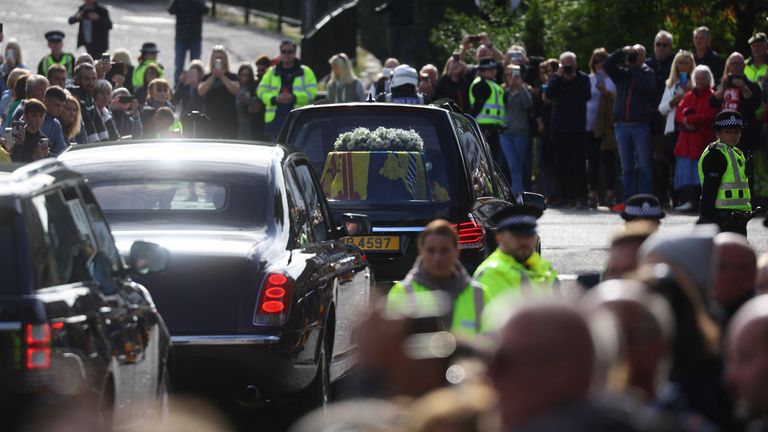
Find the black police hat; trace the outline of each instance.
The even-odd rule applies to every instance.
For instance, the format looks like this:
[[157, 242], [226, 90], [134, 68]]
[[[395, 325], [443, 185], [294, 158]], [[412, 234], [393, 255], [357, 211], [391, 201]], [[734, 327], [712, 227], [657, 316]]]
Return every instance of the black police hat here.
[[742, 129], [744, 126], [744, 122], [743, 117], [738, 111], [730, 110], [724, 110], [717, 114], [714, 125], [715, 130], [730, 129]]
[[479, 70], [486, 70], [495, 69], [497, 68], [497, 64], [495, 60], [491, 58], [485, 58], [480, 60], [478, 67]]
[[629, 221], [641, 219], [659, 220], [665, 217], [665, 214], [662, 209], [659, 200], [654, 195], [646, 194], [638, 194], [632, 196], [626, 200], [624, 210], [620, 215], [625, 221]]
[[55, 30], [54, 31], [50, 31], [46, 33], [44, 35], [48, 42], [61, 42], [65, 37], [65, 33], [61, 31]]
[[158, 53], [159, 51], [158, 47], [157, 47], [156, 43], [152, 42], [147, 42], [142, 45], [141, 50], [142, 53]]
[[523, 204], [509, 207], [502, 209], [491, 216], [491, 221], [495, 226], [498, 231], [510, 231], [522, 234], [536, 234], [537, 220], [542, 216], [542, 210], [537, 207]]

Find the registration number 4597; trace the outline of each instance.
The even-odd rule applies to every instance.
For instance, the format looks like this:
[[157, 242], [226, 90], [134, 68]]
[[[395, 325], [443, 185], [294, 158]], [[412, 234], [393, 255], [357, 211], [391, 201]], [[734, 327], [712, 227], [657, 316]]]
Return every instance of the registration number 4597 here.
[[353, 237], [347, 237], [343, 240], [348, 244], [353, 244], [362, 250], [367, 251], [400, 251], [400, 238], [397, 236], [355, 236]]

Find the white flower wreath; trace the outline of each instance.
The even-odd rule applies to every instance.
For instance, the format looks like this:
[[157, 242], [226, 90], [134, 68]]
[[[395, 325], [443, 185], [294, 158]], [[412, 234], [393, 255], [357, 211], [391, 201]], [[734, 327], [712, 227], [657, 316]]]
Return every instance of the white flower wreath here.
[[408, 130], [397, 128], [388, 128], [380, 127], [373, 131], [366, 128], [361, 127], [353, 130], [353, 131], [340, 134], [334, 144], [334, 150], [340, 151], [423, 151], [424, 147], [423, 139], [412, 129]]

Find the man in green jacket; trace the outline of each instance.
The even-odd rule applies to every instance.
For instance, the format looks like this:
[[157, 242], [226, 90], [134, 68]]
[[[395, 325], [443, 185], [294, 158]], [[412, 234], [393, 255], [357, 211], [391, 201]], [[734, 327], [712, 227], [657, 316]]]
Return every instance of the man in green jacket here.
[[536, 207], [528, 205], [519, 205], [502, 209], [491, 217], [491, 221], [497, 228], [496, 241], [499, 247], [475, 270], [474, 278], [488, 289], [492, 299], [506, 293], [521, 295], [527, 290], [543, 293], [550, 291], [557, 282], [557, 274], [549, 261], [545, 260], [535, 251], [538, 240], [538, 235], [536, 230], [538, 218], [542, 215], [542, 210]]
[[450, 310], [443, 312], [445, 328], [460, 336], [472, 336], [483, 330], [481, 324], [482, 312], [489, 299], [488, 294], [483, 286], [474, 281], [459, 261], [460, 252], [457, 233], [451, 224], [444, 220], [434, 220], [420, 234], [418, 240], [418, 249], [419, 255], [413, 267], [402, 281], [395, 283], [387, 297], [387, 310], [393, 313], [401, 313], [418, 316], [421, 308], [424, 313], [430, 314], [441, 307], [441, 301], [447, 298]]

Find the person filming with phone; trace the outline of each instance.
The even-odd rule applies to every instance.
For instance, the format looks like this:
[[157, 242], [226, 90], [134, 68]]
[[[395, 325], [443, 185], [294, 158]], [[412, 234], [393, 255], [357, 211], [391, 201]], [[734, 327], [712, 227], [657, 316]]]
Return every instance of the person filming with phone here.
[[[617, 97], [614, 106], [615, 133], [620, 157], [624, 190], [624, 200], [639, 193], [652, 193], [651, 135], [650, 124], [656, 92], [655, 72], [645, 64], [646, 52], [644, 46], [638, 44], [619, 49], [613, 52], [604, 63], [604, 69], [617, 86]], [[612, 206], [613, 211], [620, 212], [624, 210], [624, 202]], [[639, 177], [635, 170], [635, 166], [639, 167]], [[624, 66], [620, 63], [624, 59]]]
[[6, 143], [13, 162], [18, 162], [29, 163], [49, 156], [50, 152], [50, 147], [48, 143], [48, 139], [40, 132], [46, 113], [46, 108], [42, 101], [35, 99], [30, 99], [26, 101], [24, 108], [24, 120], [13, 121], [11, 141]]
[[760, 133], [760, 125], [755, 119], [755, 114], [761, 103], [761, 90], [758, 84], [748, 79], [745, 75], [745, 60], [742, 54], [734, 52], [727, 59], [724, 73], [719, 86], [710, 99], [711, 106], [721, 110], [731, 110], [738, 111], [742, 116], [745, 122], [739, 147], [749, 154], [758, 142]]
[[210, 73], [202, 77], [202, 81], [198, 86], [198, 93], [205, 99], [205, 113], [210, 120], [208, 132], [211, 138], [220, 138], [233, 139], [237, 137], [238, 127], [236, 101], [235, 95], [239, 92], [240, 86], [237, 75], [230, 72], [229, 60], [225, 47], [221, 45], [214, 46], [210, 59]]

